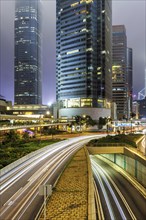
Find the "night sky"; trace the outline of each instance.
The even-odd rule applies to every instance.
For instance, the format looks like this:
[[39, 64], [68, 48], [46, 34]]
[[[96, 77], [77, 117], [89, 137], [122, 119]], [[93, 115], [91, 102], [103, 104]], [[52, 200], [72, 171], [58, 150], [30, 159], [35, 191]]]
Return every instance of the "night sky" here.
[[[123, 24], [126, 26], [128, 43], [128, 47], [133, 48], [134, 57], [133, 61], [134, 73], [134, 93], [137, 94], [137, 92], [144, 88], [144, 72], [146, 64], [146, 0], [113, 0], [113, 24], [116, 25]], [[0, 0], [0, 93], [8, 100], [14, 101], [14, 10], [15, 0]], [[42, 0], [42, 56], [43, 78], [43, 92], [42, 90], [43, 98], [43, 104], [51, 103], [55, 101], [55, 86], [56, 88], [55, 79], [55, 62], [56, 56], [55, 52], [56, 48], [56, 0]]]

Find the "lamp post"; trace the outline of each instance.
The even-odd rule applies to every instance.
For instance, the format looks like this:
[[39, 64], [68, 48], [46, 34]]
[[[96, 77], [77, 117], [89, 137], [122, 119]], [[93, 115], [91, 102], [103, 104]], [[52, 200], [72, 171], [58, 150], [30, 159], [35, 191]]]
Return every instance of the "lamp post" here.
[[39, 188], [39, 195], [43, 195], [44, 197], [44, 203], [43, 201], [44, 209], [43, 208], [44, 215], [44, 220], [46, 220], [46, 211], [47, 199], [50, 195], [51, 197], [52, 191], [52, 185], [50, 185], [46, 184], [48, 185], [43, 184], [45, 185], [40, 185]]
[[86, 130], [86, 115], [83, 115], [85, 126], [85, 132]]

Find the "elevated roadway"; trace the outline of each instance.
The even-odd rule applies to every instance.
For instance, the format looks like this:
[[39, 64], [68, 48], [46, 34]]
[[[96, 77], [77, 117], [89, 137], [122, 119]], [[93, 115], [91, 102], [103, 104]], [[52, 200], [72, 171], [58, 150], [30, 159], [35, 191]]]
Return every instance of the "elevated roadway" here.
[[0, 127], [0, 131], [1, 131], [16, 130], [28, 128], [32, 128], [45, 127], [49, 127], [62, 126], [66, 126], [70, 123], [45, 123], [41, 124], [36, 124], [26, 125], [28, 124], [24, 125], [26, 124], [22, 125], [19, 125], [13, 126], [14, 125], [10, 126], [2, 126]]
[[1, 172], [4, 174], [0, 176], [0, 195], [1, 199], [0, 208], [0, 219], [10, 220], [19, 219], [33, 219], [37, 213], [43, 202], [43, 196], [39, 195], [39, 185], [49, 184], [53, 185], [61, 171], [70, 157], [87, 142], [92, 139], [101, 137], [102, 135], [94, 136], [82, 136], [57, 143], [47, 147], [37, 154], [32, 156], [28, 160], [24, 161], [6, 172]]
[[[0, 177], [0, 197], [1, 201], [0, 208], [0, 219], [11, 220], [19, 219], [24, 220], [31, 220], [35, 217], [41, 206], [43, 202], [43, 196], [39, 196], [39, 186], [42, 185], [49, 184], [54, 185], [54, 184], [60, 173], [69, 159], [74, 153], [90, 140], [95, 138], [99, 138], [106, 135], [92, 135], [88, 136], [82, 136], [75, 138], [69, 139], [52, 145], [42, 149], [42, 151], [34, 154], [21, 163], [13, 167], [7, 171], [5, 170]], [[134, 213], [134, 218], [138, 215]], [[119, 216], [121, 214], [115, 214]], [[111, 203], [114, 204], [114, 201]], [[128, 216], [128, 214], [125, 215]]]
[[140, 190], [139, 192], [140, 187], [138, 183], [121, 169], [114, 165], [110, 165], [109, 161], [104, 162], [106, 161], [101, 157], [97, 156], [91, 156], [91, 162], [94, 175], [95, 183], [95, 193], [98, 209], [99, 209], [100, 217], [99, 219], [117, 220], [129, 219], [136, 220], [145, 219], [146, 217], [146, 211], [145, 207], [146, 201], [146, 194], [144, 189], [143, 187], [143, 192], [142, 194]]

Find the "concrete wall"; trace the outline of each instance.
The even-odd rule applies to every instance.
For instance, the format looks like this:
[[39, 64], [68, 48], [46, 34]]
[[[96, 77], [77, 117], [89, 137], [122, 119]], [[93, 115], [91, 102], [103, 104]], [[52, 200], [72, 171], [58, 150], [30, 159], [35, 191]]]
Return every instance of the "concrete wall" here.
[[145, 188], [146, 186], [146, 167], [142, 164], [139, 162], [137, 162], [137, 172], [134, 174], [136, 174], [136, 178], [140, 181], [138, 182], [142, 182]]
[[119, 147], [121, 146], [117, 147], [87, 147], [88, 150], [90, 154], [94, 154], [92, 155], [99, 154], [106, 154], [121, 153], [119, 154], [124, 153], [124, 147]]
[[84, 148], [85, 150], [87, 160], [88, 168], [88, 220], [96, 220], [96, 210], [95, 205], [94, 190], [93, 179], [93, 175], [91, 165], [91, 163], [88, 152], [86, 148]]
[[125, 155], [121, 154], [102, 154], [102, 156], [103, 156], [116, 164], [122, 168], [132, 176], [137, 179], [137, 181], [143, 185], [145, 188], [146, 186], [146, 168], [143, 164], [136, 160]]
[[68, 118], [72, 118], [73, 116], [80, 115], [80, 116], [87, 115], [92, 116], [90, 117], [94, 120], [98, 120], [100, 116], [101, 117], [110, 117], [111, 115], [111, 109], [103, 108], [63, 108], [59, 110], [59, 118], [64, 117]]

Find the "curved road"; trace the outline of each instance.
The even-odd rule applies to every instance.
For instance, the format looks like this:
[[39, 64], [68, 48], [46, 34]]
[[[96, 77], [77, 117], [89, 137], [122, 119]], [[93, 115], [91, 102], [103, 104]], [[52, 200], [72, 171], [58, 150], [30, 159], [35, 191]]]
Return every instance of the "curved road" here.
[[91, 136], [81, 136], [76, 138], [72, 138], [67, 140], [56, 143], [47, 147], [45, 151], [40, 152], [31, 158], [27, 160], [18, 166], [14, 168], [0, 177], [0, 219], [5, 220], [12, 220], [17, 219], [26, 220], [31, 220], [35, 217], [41, 206], [43, 202], [43, 196], [39, 195], [39, 185], [49, 184], [53, 185], [66, 163], [72, 155], [86, 143], [91, 139], [100, 137], [105, 135], [93, 135]]
[[118, 172], [106, 163], [100, 159], [95, 156], [91, 156], [92, 170], [93, 168], [94, 177], [95, 181], [96, 197], [98, 197], [98, 207], [100, 206], [101, 211], [100, 215], [103, 219], [114, 220], [127, 220], [125, 219], [134, 220], [142, 220], [146, 219], [146, 200], [133, 185]]

